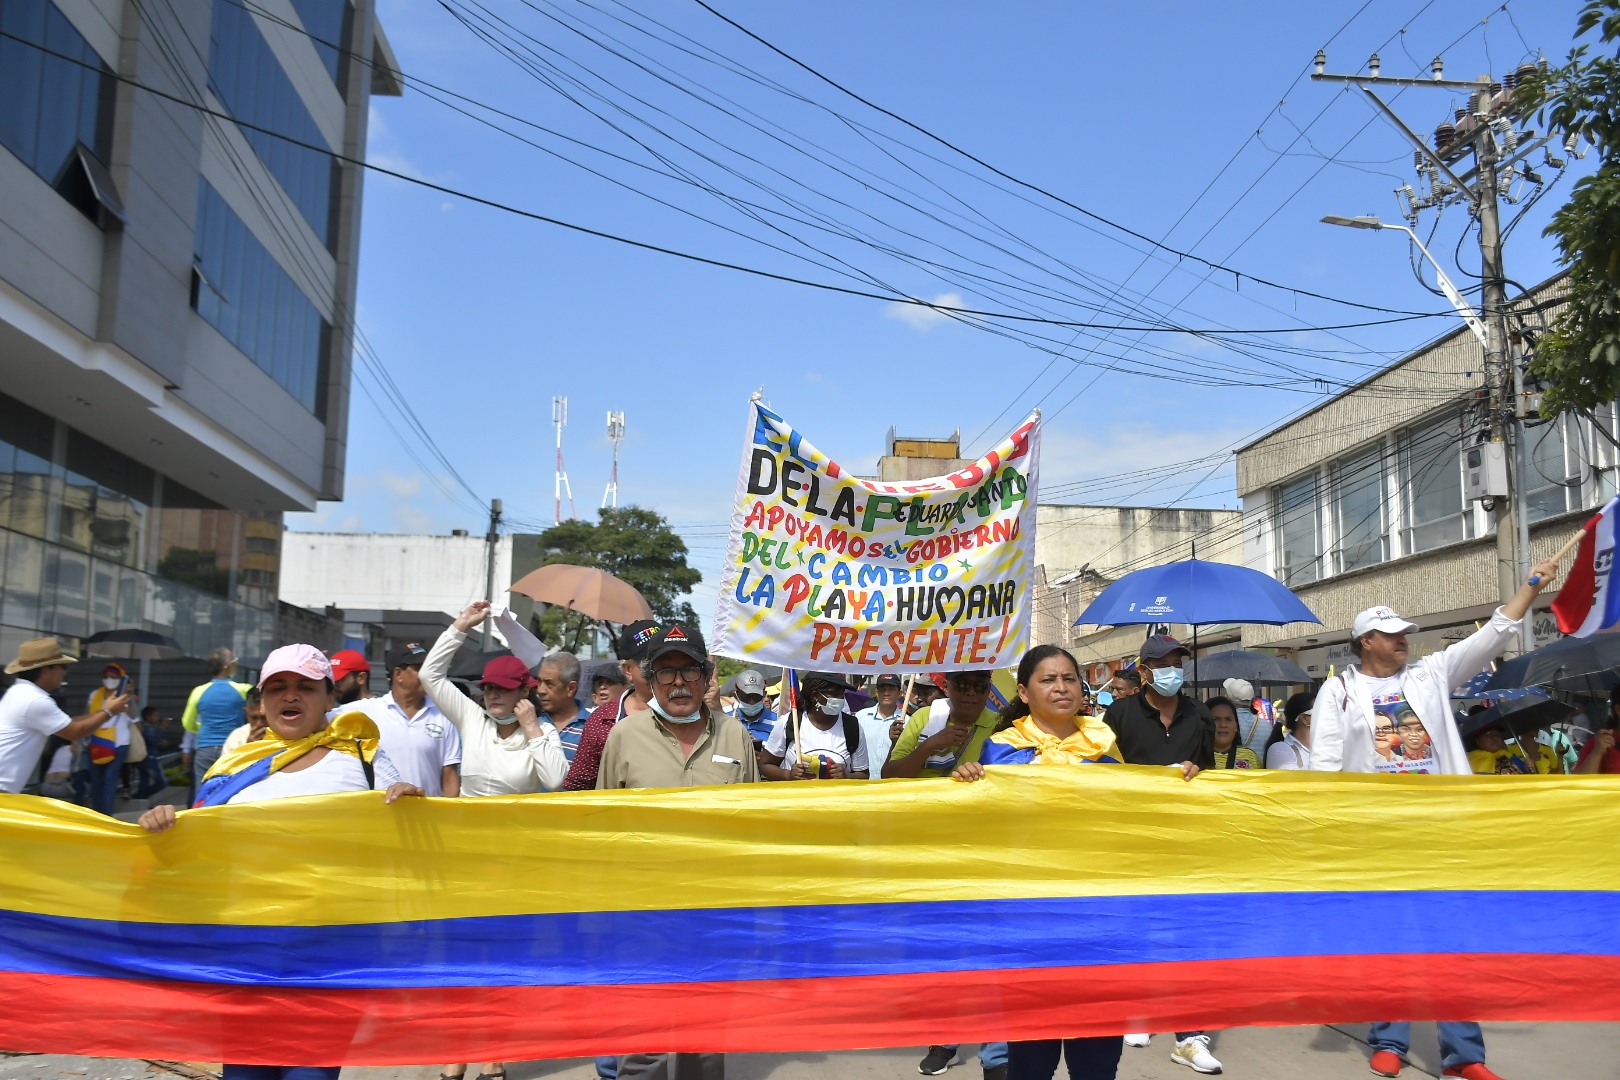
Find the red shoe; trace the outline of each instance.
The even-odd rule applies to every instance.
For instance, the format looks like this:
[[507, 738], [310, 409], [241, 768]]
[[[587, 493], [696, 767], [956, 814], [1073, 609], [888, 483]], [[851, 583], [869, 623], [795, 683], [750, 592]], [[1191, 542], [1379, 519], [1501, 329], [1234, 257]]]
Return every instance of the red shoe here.
[[1492, 1071], [1482, 1062], [1476, 1062], [1445, 1068], [1442, 1073], [1442, 1077], [1456, 1077], [1465, 1080], [1503, 1080], [1500, 1076]]
[[1369, 1063], [1371, 1072], [1381, 1077], [1398, 1077], [1403, 1067], [1403, 1062], [1400, 1056], [1393, 1052], [1385, 1050], [1378, 1050], [1372, 1056]]

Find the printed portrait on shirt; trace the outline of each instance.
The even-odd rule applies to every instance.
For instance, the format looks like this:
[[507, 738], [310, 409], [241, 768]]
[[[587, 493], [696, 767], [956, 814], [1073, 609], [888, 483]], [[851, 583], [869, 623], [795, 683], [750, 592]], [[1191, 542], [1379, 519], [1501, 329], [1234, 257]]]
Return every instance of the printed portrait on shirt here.
[[1374, 697], [1375, 725], [1375, 744], [1380, 760], [1375, 767], [1382, 772], [1423, 773], [1437, 773], [1432, 741], [1420, 718], [1401, 694]]

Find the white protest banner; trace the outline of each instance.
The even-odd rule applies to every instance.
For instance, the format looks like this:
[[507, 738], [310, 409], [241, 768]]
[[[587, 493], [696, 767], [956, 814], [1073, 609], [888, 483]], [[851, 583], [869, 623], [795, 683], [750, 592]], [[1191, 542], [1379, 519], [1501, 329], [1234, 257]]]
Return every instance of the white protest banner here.
[[756, 663], [844, 673], [913, 672], [1013, 666], [1027, 647], [1030, 634], [1039, 435], [1039, 410], [972, 466], [946, 476], [890, 484], [852, 477], [808, 442], [782, 418], [755, 401], [741, 464], [717, 609], [713, 653]]

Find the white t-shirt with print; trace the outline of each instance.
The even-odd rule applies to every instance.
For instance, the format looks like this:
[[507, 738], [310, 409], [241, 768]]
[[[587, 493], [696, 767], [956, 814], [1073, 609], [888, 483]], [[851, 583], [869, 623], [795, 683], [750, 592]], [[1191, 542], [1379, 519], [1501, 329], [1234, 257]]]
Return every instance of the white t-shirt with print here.
[[[825, 731], [808, 719], [801, 719], [799, 733], [805, 748], [804, 753], [821, 753], [842, 762], [847, 772], [861, 772], [869, 769], [867, 749], [864, 742], [850, 755], [844, 733], [844, 726], [841, 718]], [[778, 720], [765, 744], [766, 755], [785, 761], [784, 768], [791, 768], [793, 763], [799, 760], [800, 750], [792, 739], [791, 718], [785, 715]]]
[[[307, 768], [292, 772], [280, 770], [235, 794], [227, 802], [233, 804], [302, 796], [368, 790], [373, 786], [367, 784], [363, 765], [357, 756], [329, 749], [325, 756]], [[400, 781], [400, 775], [380, 748], [372, 762], [376, 789], [383, 790]]]
[[1435, 756], [1432, 740], [1417, 714], [1407, 702], [1401, 689], [1400, 675], [1378, 678], [1363, 675], [1370, 689], [1374, 708], [1375, 750], [1378, 759], [1374, 764], [1374, 771], [1386, 773], [1412, 773], [1436, 775], [1440, 772]]

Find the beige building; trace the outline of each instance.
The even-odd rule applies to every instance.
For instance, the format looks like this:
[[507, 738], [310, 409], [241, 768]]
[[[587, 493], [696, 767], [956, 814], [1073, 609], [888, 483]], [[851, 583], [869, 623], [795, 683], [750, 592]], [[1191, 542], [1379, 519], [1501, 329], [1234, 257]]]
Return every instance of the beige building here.
[[[1483, 350], [1469, 330], [1459, 328], [1307, 413], [1273, 430], [1237, 452], [1237, 487], [1244, 503], [1243, 562], [1288, 584], [1321, 619], [1323, 625], [1243, 626], [1244, 646], [1286, 649], [1317, 679], [1346, 664], [1353, 616], [1367, 607], [1385, 603], [1423, 628], [1411, 637], [1414, 657], [1437, 650], [1471, 632], [1500, 602], [1494, 511], [1484, 501], [1466, 498], [1462, 453], [1483, 439]], [[1592, 421], [1571, 416], [1527, 426], [1525, 478], [1532, 562], [1548, 557], [1617, 489], [1616, 408], [1611, 404]], [[1534, 623], [1538, 643], [1558, 635], [1545, 609], [1553, 595], [1543, 595]], [[1556, 311], [1525, 304], [1513, 321], [1536, 329]], [[1536, 305], [1556, 301], [1564, 282], [1556, 278], [1531, 292]]]

